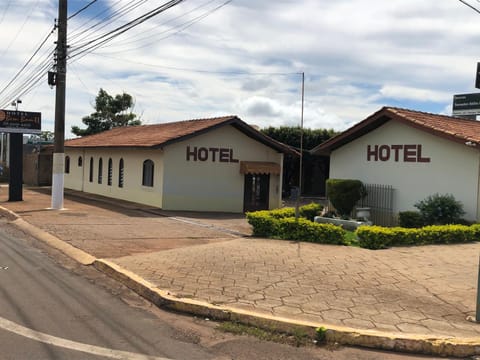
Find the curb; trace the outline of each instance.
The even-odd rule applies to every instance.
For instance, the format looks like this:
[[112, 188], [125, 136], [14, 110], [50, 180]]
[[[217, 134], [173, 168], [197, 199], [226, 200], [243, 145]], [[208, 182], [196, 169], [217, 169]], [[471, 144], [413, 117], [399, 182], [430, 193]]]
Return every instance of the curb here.
[[325, 342], [334, 343], [393, 351], [442, 356], [461, 357], [480, 355], [480, 338], [453, 338], [438, 336], [430, 336], [411, 334], [390, 333], [371, 330], [362, 330], [351, 328], [304, 321], [295, 321], [290, 319], [221, 306], [215, 305], [202, 301], [178, 297], [168, 291], [162, 290], [134, 273], [110, 261], [103, 259], [97, 259], [91, 255], [32, 225], [22, 219], [15, 213], [5, 208], [0, 206], [0, 213], [8, 219], [11, 223], [24, 232], [60, 251], [83, 265], [92, 265], [98, 270], [118, 281], [159, 307], [175, 311], [218, 320], [236, 322], [272, 331], [279, 331], [290, 334], [301, 331], [312, 339], [316, 339], [317, 335], [316, 329], [321, 327], [325, 328]]
[[272, 331], [279, 331], [292, 334], [300, 330], [312, 339], [316, 338], [316, 329], [323, 326], [326, 330], [325, 335], [326, 342], [401, 352], [444, 356], [463, 357], [480, 355], [480, 338], [461, 339], [437, 336], [391, 333], [369, 330], [360, 330], [352, 328], [302, 321], [295, 321], [286, 318], [270, 316], [263, 314], [220, 306], [201, 301], [185, 298], [179, 298], [167, 291], [162, 290], [139, 276], [110, 261], [102, 259], [97, 259], [93, 266], [131, 289], [157, 306], [171, 310], [209, 318], [222, 321], [232, 321]]

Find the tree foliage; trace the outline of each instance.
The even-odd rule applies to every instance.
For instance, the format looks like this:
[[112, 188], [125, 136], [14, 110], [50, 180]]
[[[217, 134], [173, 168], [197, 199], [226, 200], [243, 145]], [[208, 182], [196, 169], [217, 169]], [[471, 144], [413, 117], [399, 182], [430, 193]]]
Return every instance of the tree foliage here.
[[99, 133], [116, 127], [141, 125], [141, 121], [137, 117], [132, 111], [134, 104], [132, 96], [126, 93], [118, 94], [113, 97], [104, 90], [100, 89], [98, 94], [95, 99], [94, 112], [88, 116], [82, 118], [82, 122], [87, 125], [87, 129], [82, 129], [77, 126], [72, 126], [71, 132], [78, 136], [84, 136]]
[[[329, 157], [314, 156], [309, 153], [310, 150], [337, 134], [333, 129], [309, 129], [307, 128], [303, 130], [303, 167], [302, 195], [325, 195], [325, 181], [328, 174], [329, 164]], [[295, 148], [300, 151], [300, 140], [301, 130], [300, 126], [292, 127], [283, 126], [278, 128], [270, 127], [260, 130], [266, 135], [276, 140]], [[286, 155], [284, 159], [283, 188], [285, 192], [284, 196], [288, 196], [292, 186], [298, 186], [299, 170], [299, 158], [291, 155]]]

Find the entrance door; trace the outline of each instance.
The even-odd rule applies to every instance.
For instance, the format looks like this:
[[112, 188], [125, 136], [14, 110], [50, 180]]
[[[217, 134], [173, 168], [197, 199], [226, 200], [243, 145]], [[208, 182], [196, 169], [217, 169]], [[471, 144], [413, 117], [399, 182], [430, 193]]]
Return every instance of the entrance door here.
[[267, 210], [269, 207], [269, 194], [270, 174], [245, 174], [244, 201], [244, 211], [250, 211]]

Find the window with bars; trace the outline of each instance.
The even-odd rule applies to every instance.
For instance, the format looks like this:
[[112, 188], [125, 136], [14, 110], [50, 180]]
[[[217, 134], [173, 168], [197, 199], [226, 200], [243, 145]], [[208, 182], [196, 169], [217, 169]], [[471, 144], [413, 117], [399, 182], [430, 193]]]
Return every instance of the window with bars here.
[[70, 172], [70, 158], [71, 157], [67, 156], [65, 158], [65, 174], [69, 174]]
[[103, 162], [102, 158], [99, 159], [98, 168], [98, 184], [102, 184], [103, 174]]
[[143, 162], [143, 168], [142, 185], [144, 186], [153, 187], [154, 181], [154, 163], [152, 160], [148, 159]]
[[110, 186], [112, 185], [112, 159], [110, 158], [109, 157], [108, 164], [107, 184]]
[[118, 182], [118, 186], [121, 188], [123, 188], [124, 184], [124, 161], [122, 157], [119, 162], [119, 169]]
[[94, 162], [93, 157], [90, 158], [89, 175], [89, 182], [93, 182], [93, 172]]

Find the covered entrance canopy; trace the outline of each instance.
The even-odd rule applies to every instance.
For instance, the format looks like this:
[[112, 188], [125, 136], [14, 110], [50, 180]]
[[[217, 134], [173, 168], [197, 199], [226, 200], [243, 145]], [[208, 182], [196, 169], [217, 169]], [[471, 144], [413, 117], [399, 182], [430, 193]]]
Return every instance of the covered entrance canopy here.
[[240, 161], [240, 174], [270, 174], [279, 175], [281, 171], [281, 165], [276, 163], [271, 162], [267, 162], [245, 161]]

